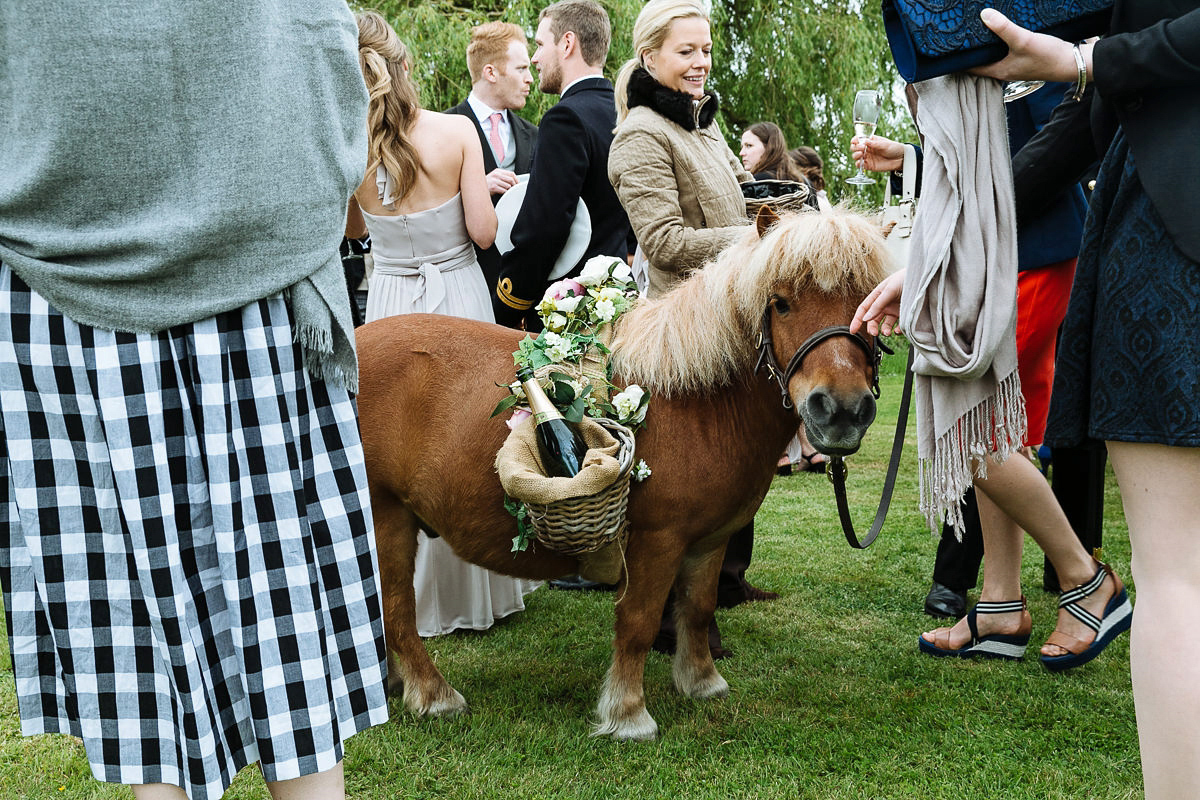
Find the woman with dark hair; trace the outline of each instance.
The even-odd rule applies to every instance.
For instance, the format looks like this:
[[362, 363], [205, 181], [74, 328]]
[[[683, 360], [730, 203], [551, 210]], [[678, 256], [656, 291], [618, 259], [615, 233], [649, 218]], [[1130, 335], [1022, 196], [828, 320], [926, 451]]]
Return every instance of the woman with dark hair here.
[[785, 136], [779, 126], [770, 122], [758, 122], [748, 128], [742, 135], [740, 157], [747, 171], [753, 173], [755, 180], [767, 180], [772, 179], [805, 182], [804, 177], [794, 167], [789, 158]]
[[799, 146], [788, 151], [788, 156], [796, 170], [807, 179], [816, 193], [820, 210], [824, 211], [829, 209], [831, 205], [826, 193], [823, 175], [823, 160], [814, 148], [807, 146]]

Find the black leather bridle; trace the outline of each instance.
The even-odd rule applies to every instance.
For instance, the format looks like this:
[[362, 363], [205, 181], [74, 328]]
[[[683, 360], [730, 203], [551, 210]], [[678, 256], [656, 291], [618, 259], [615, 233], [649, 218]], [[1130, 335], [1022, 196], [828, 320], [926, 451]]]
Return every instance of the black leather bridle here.
[[[773, 339], [770, 329], [772, 303], [768, 302], [763, 314], [756, 344], [759, 354], [754, 371], [766, 369], [769, 378], [779, 385], [785, 409], [795, 408], [786, 387], [794, 374], [800, 370], [804, 358], [818, 345], [828, 339], [841, 336], [848, 337], [863, 349], [872, 365], [871, 388], [875, 399], [880, 398], [879, 371], [883, 353], [894, 353], [877, 337], [867, 337], [850, 331], [847, 326], [828, 326], [817, 331], [808, 337], [791, 357], [785, 370], [780, 368], [773, 351]], [[877, 538], [885, 521], [894, 489], [904, 442], [911, 398], [913, 357], [914, 350], [910, 345], [904, 385], [892, 449], [884, 485], [874, 521], [868, 534], [860, 540], [854, 530], [845, 489], [847, 467], [842, 456], [827, 456], [826, 473], [833, 485], [842, 529], [849, 544], [856, 549], [865, 549]]]
[[831, 338], [846, 337], [850, 339], [863, 350], [872, 366], [871, 384], [873, 396], [878, 399], [880, 395], [879, 382], [879, 370], [883, 352], [893, 352], [876, 337], [868, 337], [850, 331], [848, 325], [829, 326], [816, 331], [805, 340], [790, 358], [786, 368], [780, 368], [773, 351], [773, 339], [770, 327], [772, 303], [768, 302], [763, 314], [756, 343], [759, 355], [755, 368], [756, 372], [765, 368], [770, 379], [775, 380], [781, 391], [784, 407], [790, 410], [794, 407], [787, 387], [791, 379], [801, 368], [804, 358], [821, 343]]

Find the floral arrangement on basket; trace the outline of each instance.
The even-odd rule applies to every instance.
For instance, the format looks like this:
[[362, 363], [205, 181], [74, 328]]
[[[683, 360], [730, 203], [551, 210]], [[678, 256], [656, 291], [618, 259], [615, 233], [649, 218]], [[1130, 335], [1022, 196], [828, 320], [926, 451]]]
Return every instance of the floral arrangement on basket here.
[[[613, 323], [637, 301], [638, 293], [630, 268], [623, 259], [611, 256], [597, 256], [587, 260], [578, 278], [561, 280], [549, 286], [537, 310], [545, 329], [536, 336], [526, 336], [513, 354], [515, 367], [532, 367], [548, 397], [568, 420], [578, 423], [584, 416], [609, 418], [634, 431], [643, 426], [650, 397], [639, 385], [631, 384], [619, 391], [612, 383], [612, 370], [608, 358]], [[514, 413], [506, 424], [513, 429], [530, 414], [520, 382], [509, 384], [510, 393], [493, 410], [493, 417], [510, 410]], [[524, 551], [535, 535], [523, 502], [506, 496], [505, 507], [518, 521], [518, 534], [513, 541], [513, 551]], [[650, 476], [652, 470], [640, 459], [632, 469], [632, 479], [640, 481]]]

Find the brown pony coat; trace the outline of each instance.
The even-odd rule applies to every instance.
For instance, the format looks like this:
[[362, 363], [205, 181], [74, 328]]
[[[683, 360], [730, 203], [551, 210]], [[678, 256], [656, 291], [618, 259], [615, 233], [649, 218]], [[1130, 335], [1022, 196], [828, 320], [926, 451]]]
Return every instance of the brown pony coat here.
[[[621, 320], [615, 340], [617, 383], [637, 382], [653, 393], [645, 429], [638, 434], [637, 454], [651, 465], [653, 476], [630, 489], [627, 573], [617, 611], [614, 659], [599, 703], [597, 732], [621, 738], [653, 738], [658, 728], [645, 709], [641, 673], [670, 587], [676, 587], [678, 644], [673, 670], [676, 687], [693, 697], [722, 695], [729, 689], [714, 667], [705, 639], [715, 604], [716, 575], [728, 535], [751, 520], [770, 486], [777, 457], [798, 426], [797, 412], [783, 407], [778, 387], [753, 371], [755, 334], [769, 301], [776, 359], [784, 364], [809, 334], [828, 325], [847, 324], [859, 300], [883, 277], [887, 257], [875, 225], [852, 214], [788, 216], [759, 238], [752, 233], [662, 298], [643, 302]], [[393, 683], [402, 682], [406, 706], [420, 714], [456, 713], [466, 705], [433, 664], [416, 632], [412, 577], [418, 527], [438, 533], [463, 559], [505, 574], [545, 579], [577, 571], [576, 561], [538, 547], [516, 555], [510, 551], [516, 523], [506, 512], [492, 461], [508, 432], [502, 418], [488, 418], [514, 378], [512, 355], [523, 333], [486, 323], [437, 315], [404, 315], [380, 320], [359, 329], [360, 388], [359, 413], [374, 513], [388, 646], [395, 655]], [[854, 413], [822, 435], [841, 452], [853, 452], [870, 421], [860, 410], [870, 405], [870, 365], [854, 343], [838, 337], [817, 347], [787, 388], [800, 414], [811, 391]]]

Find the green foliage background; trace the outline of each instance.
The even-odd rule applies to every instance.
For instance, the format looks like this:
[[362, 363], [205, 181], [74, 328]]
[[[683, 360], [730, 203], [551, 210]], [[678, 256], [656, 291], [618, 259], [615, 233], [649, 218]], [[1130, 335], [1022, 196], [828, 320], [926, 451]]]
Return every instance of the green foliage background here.
[[[824, 159], [827, 188], [833, 201], [848, 195], [843, 179], [854, 172], [848, 145], [853, 134], [851, 107], [856, 90], [875, 87], [884, 91], [884, 110], [878, 133], [907, 142], [915, 137], [884, 35], [877, 0], [713, 0], [714, 65], [708, 86], [721, 94], [721, 126], [736, 153], [742, 130], [760, 120], [774, 121], [783, 129], [790, 147], [805, 144], [815, 147]], [[424, 107], [441, 110], [461, 102], [471, 89], [464, 54], [472, 26], [499, 18], [523, 26], [532, 42], [538, 14], [547, 0], [380, 0], [375, 7], [390, 20], [413, 54], [413, 67]], [[612, 78], [621, 64], [632, 56], [631, 31], [644, 0], [600, 0], [612, 19], [614, 36], [604, 74]], [[559, 98], [538, 93], [535, 87], [521, 115], [534, 122]], [[864, 193], [869, 201], [882, 197], [881, 184]]]

